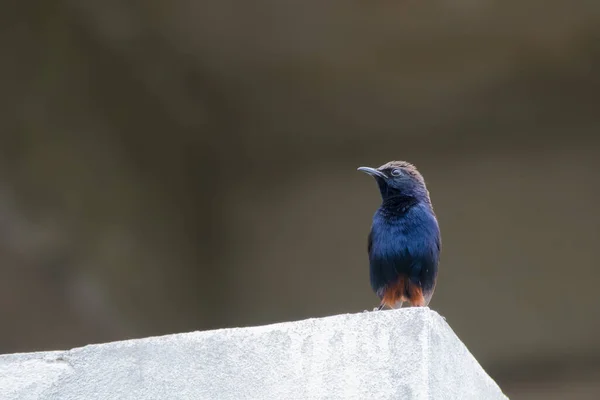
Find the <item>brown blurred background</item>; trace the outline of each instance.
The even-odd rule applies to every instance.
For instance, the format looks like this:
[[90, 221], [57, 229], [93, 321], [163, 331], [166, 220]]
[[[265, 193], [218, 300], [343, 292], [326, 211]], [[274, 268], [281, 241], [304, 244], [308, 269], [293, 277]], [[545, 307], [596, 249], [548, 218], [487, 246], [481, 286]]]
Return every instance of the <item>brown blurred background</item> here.
[[440, 221], [444, 245], [438, 287], [430, 307], [441, 313], [485, 368], [512, 399], [600, 399], [600, 313], [597, 306], [600, 180], [600, 2], [539, 0], [371, 1], [214, 0], [196, 1], [36, 0], [28, 2], [4, 2], [0, 7], [0, 313], [0, 353], [71, 348], [89, 343], [196, 330], [262, 324], [371, 309], [378, 303], [368, 283], [366, 236], [380, 196], [372, 179], [356, 171], [359, 165], [377, 166], [394, 158], [416, 163], [427, 180]]

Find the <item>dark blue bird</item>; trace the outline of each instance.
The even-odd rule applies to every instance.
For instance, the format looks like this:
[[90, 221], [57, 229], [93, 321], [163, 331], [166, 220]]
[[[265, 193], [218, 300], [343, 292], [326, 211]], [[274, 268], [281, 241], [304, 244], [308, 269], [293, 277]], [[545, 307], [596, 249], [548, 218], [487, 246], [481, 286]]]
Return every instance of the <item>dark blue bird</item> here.
[[368, 238], [368, 253], [370, 265], [370, 281], [373, 290], [381, 300], [379, 310], [386, 306], [390, 308], [400, 308], [404, 302], [420, 307], [428, 305], [435, 290], [439, 258], [441, 250], [441, 239], [439, 227], [423, 177], [412, 164], [402, 161], [391, 161], [378, 168], [362, 167], [357, 169], [373, 176], [378, 184], [382, 199], [382, 204], [374, 214], [371, 229]]

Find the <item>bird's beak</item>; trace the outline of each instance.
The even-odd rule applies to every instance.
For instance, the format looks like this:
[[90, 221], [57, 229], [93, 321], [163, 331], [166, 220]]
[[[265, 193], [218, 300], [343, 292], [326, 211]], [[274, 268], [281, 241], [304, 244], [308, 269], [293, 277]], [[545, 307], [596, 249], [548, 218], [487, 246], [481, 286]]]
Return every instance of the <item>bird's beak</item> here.
[[388, 178], [387, 177], [384, 173], [376, 169], [369, 167], [360, 167], [356, 170], [364, 172], [372, 176], [377, 177], [384, 179]]

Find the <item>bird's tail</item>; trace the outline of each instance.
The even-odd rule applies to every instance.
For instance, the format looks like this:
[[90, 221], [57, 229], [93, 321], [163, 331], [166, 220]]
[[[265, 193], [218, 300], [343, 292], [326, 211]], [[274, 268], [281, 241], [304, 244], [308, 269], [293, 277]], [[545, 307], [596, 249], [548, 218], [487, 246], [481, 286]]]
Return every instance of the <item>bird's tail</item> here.
[[431, 298], [432, 293], [424, 293], [419, 282], [416, 282], [406, 276], [399, 276], [395, 283], [389, 285], [384, 289], [381, 304], [390, 308], [400, 308], [404, 302], [408, 302], [412, 306], [420, 307], [427, 306]]

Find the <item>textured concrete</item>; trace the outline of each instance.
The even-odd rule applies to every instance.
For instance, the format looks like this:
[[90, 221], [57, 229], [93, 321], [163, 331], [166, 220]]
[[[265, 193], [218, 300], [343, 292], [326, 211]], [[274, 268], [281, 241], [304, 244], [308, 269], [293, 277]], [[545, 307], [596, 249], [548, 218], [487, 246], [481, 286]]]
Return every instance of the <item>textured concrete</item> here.
[[87, 346], [67, 351], [15, 354], [0, 356], [0, 391], [2, 400], [47, 399], [65, 400], [122, 399], [324, 399], [506, 399], [496, 384], [484, 371], [444, 320], [434, 310], [413, 308], [391, 311], [350, 314], [256, 327], [187, 333]]

